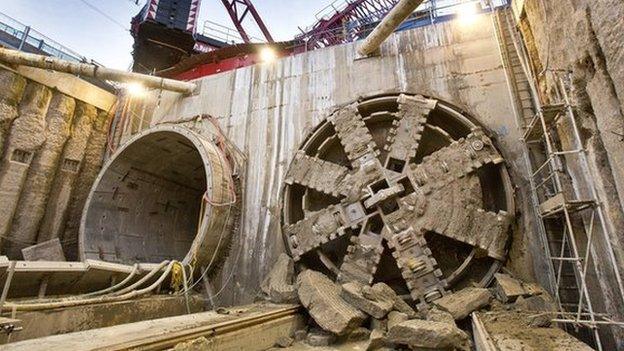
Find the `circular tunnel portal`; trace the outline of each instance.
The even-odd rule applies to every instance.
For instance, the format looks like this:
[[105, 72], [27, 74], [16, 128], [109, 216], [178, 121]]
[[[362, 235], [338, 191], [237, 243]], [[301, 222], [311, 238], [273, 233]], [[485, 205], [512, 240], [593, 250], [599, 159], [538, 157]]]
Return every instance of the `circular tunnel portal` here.
[[120, 148], [103, 167], [92, 188], [86, 203], [80, 229], [80, 259], [95, 259], [118, 263], [154, 263], [174, 259], [204, 267], [210, 263], [217, 264], [215, 258], [223, 257], [231, 237], [237, 218], [235, 214], [236, 198], [229, 162], [220, 150], [210, 141], [190, 130], [179, 126], [164, 126], [150, 129], [138, 134]]

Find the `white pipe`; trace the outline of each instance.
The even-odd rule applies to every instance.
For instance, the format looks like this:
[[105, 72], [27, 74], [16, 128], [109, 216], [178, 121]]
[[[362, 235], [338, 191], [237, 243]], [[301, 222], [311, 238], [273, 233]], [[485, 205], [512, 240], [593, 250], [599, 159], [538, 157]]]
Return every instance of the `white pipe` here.
[[424, 0], [401, 0], [383, 19], [367, 37], [358, 49], [358, 53], [363, 56], [367, 56], [377, 51], [382, 42], [412, 13], [416, 10], [416, 9]]
[[[106, 295], [98, 297], [85, 299], [62, 301], [35, 303], [8, 303], [2, 306], [2, 310], [34, 311], [39, 310], [78, 306], [100, 303], [122, 301], [131, 299], [145, 294], [150, 292], [163, 282], [163, 281], [170, 273], [176, 261], [170, 261], [167, 265], [164, 271], [158, 279], [148, 287], [138, 290], [134, 290], [121, 295]], [[154, 272], [161, 269], [167, 261], [165, 261], [151, 271]]]
[[66, 301], [78, 300], [82, 300], [87, 298], [91, 298], [100, 295], [105, 295], [122, 287], [127, 283], [139, 273], [139, 264], [134, 264], [133, 268], [129, 275], [124, 279], [120, 282], [112, 286], [105, 289], [83, 294], [74, 296], [57, 298], [48, 298], [42, 299], [40, 298], [32, 300], [20, 300], [20, 303], [48, 303]]
[[0, 61], [11, 64], [27, 66], [57, 71], [76, 75], [126, 83], [133, 82], [140, 83], [146, 87], [167, 90], [186, 94], [190, 94], [194, 92], [197, 86], [193, 83], [130, 72], [101, 67], [89, 64], [72, 62], [52, 57], [27, 53], [4, 48], [0, 48]]

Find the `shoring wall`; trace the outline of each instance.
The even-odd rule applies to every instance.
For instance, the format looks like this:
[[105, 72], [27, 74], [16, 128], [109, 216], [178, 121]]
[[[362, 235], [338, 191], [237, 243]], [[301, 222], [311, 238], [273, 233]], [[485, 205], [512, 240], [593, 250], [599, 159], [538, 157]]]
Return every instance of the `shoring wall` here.
[[115, 96], [74, 76], [22, 67], [15, 70], [2, 66], [0, 70], [0, 231], [1, 253], [12, 259], [22, 259], [21, 249], [58, 237], [63, 245], [67, 259], [76, 259], [77, 227], [86, 195], [102, 163]]

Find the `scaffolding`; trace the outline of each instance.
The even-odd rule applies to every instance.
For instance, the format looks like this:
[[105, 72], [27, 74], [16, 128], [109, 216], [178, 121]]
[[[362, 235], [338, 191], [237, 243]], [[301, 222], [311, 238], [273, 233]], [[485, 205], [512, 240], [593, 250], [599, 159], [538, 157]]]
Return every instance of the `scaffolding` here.
[[[506, 37], [511, 40], [530, 89], [530, 96], [534, 113], [531, 118], [520, 118], [528, 168], [531, 172], [529, 179], [532, 200], [538, 220], [537, 226], [548, 261], [548, 276], [550, 292], [554, 295], [558, 310], [553, 322], [560, 323], [567, 330], [582, 336], [591, 336], [598, 351], [604, 349], [600, 328], [604, 326], [624, 327], [624, 323], [616, 321], [605, 311], [604, 302], [590, 294], [590, 284], [599, 284], [600, 277], [607, 275], [615, 278], [615, 297], [624, 302], [624, 291], [622, 280], [611, 243], [611, 234], [597, 190], [578, 125], [578, 112], [571, 99], [572, 82], [570, 71], [547, 68], [535, 77], [528, 54], [509, 10], [504, 9], [497, 12], [499, 37], [504, 38], [500, 32], [506, 31]], [[538, 80], [550, 83], [549, 96], [541, 96], [537, 88]], [[608, 257], [598, 257], [600, 252], [606, 252]]]

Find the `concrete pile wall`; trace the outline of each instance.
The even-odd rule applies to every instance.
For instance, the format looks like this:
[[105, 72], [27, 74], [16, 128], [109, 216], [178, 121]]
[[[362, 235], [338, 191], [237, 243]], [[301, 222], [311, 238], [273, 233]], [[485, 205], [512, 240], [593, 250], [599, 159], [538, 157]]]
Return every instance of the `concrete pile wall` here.
[[[572, 99], [577, 108], [577, 116], [583, 145], [588, 151], [590, 172], [589, 176], [596, 185], [599, 199], [605, 210], [609, 236], [620, 271], [624, 270], [624, 85], [624, 2], [617, 0], [592, 1], [588, 0], [564, 0], [553, 2], [534, 0], [526, 0], [514, 7], [516, 14], [520, 19], [520, 27], [534, 67], [538, 71], [546, 69], [559, 69], [571, 71], [572, 83]], [[598, 289], [594, 292], [604, 297], [596, 299], [597, 303], [602, 304], [616, 316], [622, 319], [624, 309], [610, 265], [605, 243], [597, 242], [597, 251], [594, 255], [600, 276], [589, 285]], [[540, 84], [541, 94], [546, 101], [552, 96], [555, 82], [551, 79], [541, 79]], [[564, 124], [559, 132], [563, 143], [568, 142], [565, 136], [572, 130]], [[624, 333], [619, 330], [620, 343], [624, 338]], [[570, 174], [580, 173], [580, 170], [570, 169]], [[577, 190], [582, 194], [586, 189]]]
[[[215, 131], [209, 122], [196, 117], [206, 113], [216, 118], [224, 133], [247, 157], [247, 175], [245, 181], [243, 219], [238, 240], [230, 251], [230, 256], [213, 283], [215, 292], [220, 292], [217, 301], [224, 304], [240, 303], [253, 300], [262, 278], [283, 248], [280, 220], [280, 196], [285, 172], [299, 146], [314, 127], [326, 117], [332, 107], [355, 100], [362, 96], [393, 92], [405, 92], [426, 95], [449, 102], [464, 111], [489, 130], [510, 165], [514, 183], [518, 185], [517, 199], [519, 210], [528, 214], [526, 175], [516, 118], [492, 18], [489, 14], [479, 15], [472, 23], [452, 21], [398, 33], [390, 37], [382, 46], [380, 56], [356, 60], [357, 43], [328, 48], [281, 59], [269, 64], [262, 64], [214, 75], [198, 80], [201, 91], [197, 95], [185, 97], [164, 92], [160, 98], [156, 92], [148, 103], [138, 101], [128, 108], [125, 119], [117, 121], [115, 139], [123, 143], [138, 125], [145, 127], [166, 123], [181, 124], [209, 135]], [[521, 278], [535, 280], [534, 272], [545, 272], [538, 240], [530, 225], [523, 225], [533, 220], [527, 216], [520, 216], [508, 264]]]
[[[21, 72], [2, 67], [0, 71], [0, 144], [2, 150], [0, 161], [0, 231], [1, 253], [13, 259], [21, 259], [23, 248], [55, 238], [61, 239], [68, 259], [76, 259], [77, 227], [85, 197], [102, 163], [110, 114], [102, 108], [110, 104], [112, 94], [102, 92], [100, 88], [82, 83], [80, 94], [70, 94], [78, 86], [76, 77], [29, 70]], [[106, 101], [88, 98], [89, 88], [107, 97]], [[94, 107], [93, 102], [101, 108]]]

